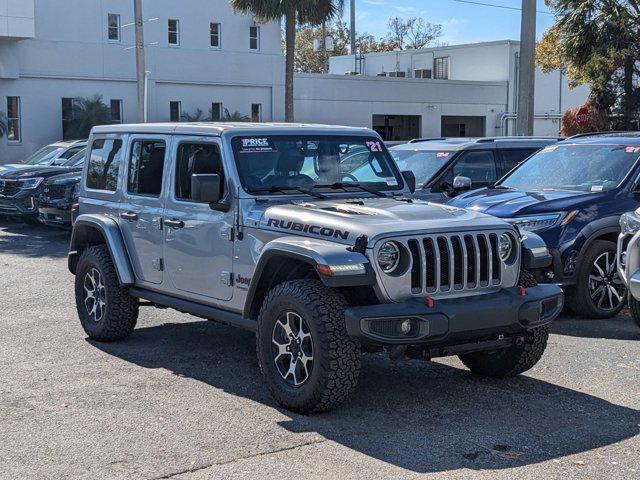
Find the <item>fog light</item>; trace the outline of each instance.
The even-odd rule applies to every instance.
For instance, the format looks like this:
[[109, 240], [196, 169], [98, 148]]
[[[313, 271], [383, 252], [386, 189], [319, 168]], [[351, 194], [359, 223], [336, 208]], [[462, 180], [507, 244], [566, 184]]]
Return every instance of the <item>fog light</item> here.
[[407, 335], [411, 333], [413, 325], [411, 319], [407, 319], [402, 322], [400, 327], [402, 334]]

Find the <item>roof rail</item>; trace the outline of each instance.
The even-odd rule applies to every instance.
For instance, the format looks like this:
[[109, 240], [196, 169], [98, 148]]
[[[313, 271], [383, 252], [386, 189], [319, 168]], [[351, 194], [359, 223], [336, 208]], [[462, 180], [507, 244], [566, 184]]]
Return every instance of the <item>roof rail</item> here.
[[434, 141], [442, 141], [447, 139], [444, 137], [426, 137], [424, 138], [416, 138], [409, 141], [408, 143], [418, 143]]
[[476, 139], [474, 143], [488, 143], [497, 141], [510, 140], [554, 140], [561, 141], [566, 139], [563, 137], [541, 136], [498, 136], [494, 137], [484, 137]]
[[567, 138], [567, 140], [572, 139], [591, 137], [604, 136], [610, 135], [611, 136], [634, 136], [632, 137], [640, 136], [640, 131], [600, 131], [598, 132], [580, 133]]

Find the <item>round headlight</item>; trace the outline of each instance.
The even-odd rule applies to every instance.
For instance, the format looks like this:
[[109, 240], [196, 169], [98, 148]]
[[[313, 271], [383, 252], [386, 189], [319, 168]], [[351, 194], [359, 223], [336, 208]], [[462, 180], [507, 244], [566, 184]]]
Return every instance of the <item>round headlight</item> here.
[[513, 250], [513, 241], [512, 236], [506, 233], [503, 233], [500, 238], [499, 247], [499, 254], [500, 258], [503, 262], [507, 262], [511, 257]]
[[377, 258], [378, 264], [384, 273], [389, 274], [393, 272], [398, 266], [400, 262], [400, 250], [396, 243], [392, 242], [385, 242], [379, 250]]

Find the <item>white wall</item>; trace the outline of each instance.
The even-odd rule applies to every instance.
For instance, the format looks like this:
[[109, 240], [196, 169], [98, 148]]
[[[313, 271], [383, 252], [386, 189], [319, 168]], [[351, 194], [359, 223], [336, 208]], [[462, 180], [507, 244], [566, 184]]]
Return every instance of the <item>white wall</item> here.
[[14, 39], [33, 38], [35, 29], [34, 10], [34, 0], [0, 0], [0, 38], [9, 39]]

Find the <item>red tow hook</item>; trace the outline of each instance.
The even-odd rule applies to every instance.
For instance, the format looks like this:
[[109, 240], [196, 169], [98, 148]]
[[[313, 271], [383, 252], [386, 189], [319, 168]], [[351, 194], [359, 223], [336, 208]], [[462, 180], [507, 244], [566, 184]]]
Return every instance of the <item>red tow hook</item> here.
[[522, 286], [520, 285], [518, 285], [518, 291], [521, 297], [522, 295], [523, 297], [527, 295], [526, 289]]
[[424, 296], [424, 297], [426, 304], [428, 308], [434, 308], [435, 303], [434, 299], [427, 295]]

